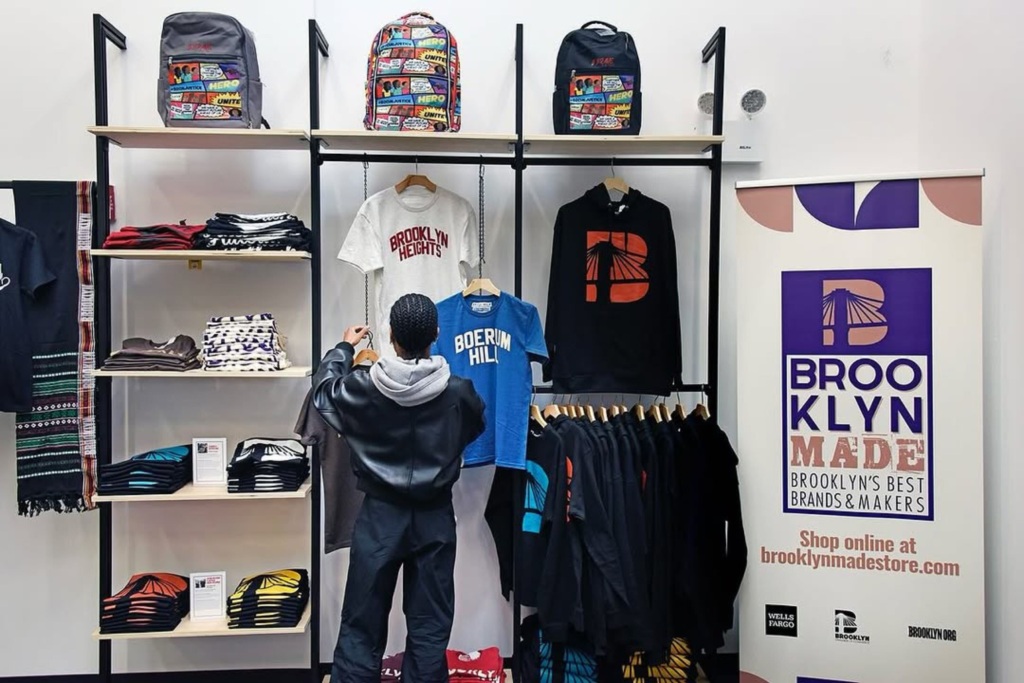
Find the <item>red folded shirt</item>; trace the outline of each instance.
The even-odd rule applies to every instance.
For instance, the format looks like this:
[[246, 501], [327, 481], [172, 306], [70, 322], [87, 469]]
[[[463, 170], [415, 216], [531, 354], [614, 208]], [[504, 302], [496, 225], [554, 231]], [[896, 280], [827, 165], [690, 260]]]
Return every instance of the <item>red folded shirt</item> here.
[[144, 249], [185, 250], [193, 248], [195, 236], [201, 231], [205, 229], [204, 225], [159, 224], [151, 226], [126, 226], [119, 230], [108, 235], [103, 246], [109, 249]]

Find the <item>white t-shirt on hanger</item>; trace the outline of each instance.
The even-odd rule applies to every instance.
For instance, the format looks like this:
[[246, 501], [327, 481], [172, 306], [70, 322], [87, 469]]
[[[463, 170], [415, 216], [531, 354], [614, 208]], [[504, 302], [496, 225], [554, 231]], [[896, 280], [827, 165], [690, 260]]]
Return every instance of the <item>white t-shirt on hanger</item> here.
[[411, 186], [400, 194], [392, 186], [369, 197], [360, 208], [338, 255], [339, 260], [352, 264], [366, 274], [374, 273], [375, 308], [374, 346], [383, 355], [394, 355], [390, 340], [389, 314], [393, 303], [404, 294], [416, 292], [427, 296], [437, 303], [467, 286], [467, 274], [479, 261], [479, 238], [475, 212], [467, 200], [439, 186], [434, 194], [421, 186]]

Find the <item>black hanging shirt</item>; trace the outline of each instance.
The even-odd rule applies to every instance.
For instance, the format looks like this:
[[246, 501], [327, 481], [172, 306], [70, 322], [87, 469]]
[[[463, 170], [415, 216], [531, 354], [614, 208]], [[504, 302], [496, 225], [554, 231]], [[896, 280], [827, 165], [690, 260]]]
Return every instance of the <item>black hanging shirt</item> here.
[[619, 202], [612, 202], [604, 185], [599, 185], [559, 210], [555, 225], [545, 335], [551, 360], [545, 366], [545, 380], [553, 380], [556, 393], [617, 392], [667, 395], [681, 387], [681, 343], [675, 242], [669, 208], [633, 189]]
[[34, 298], [38, 290], [55, 279], [45, 262], [42, 250], [32, 232], [0, 219], [0, 412], [30, 411], [32, 407], [32, 344], [25, 315], [26, 298]]

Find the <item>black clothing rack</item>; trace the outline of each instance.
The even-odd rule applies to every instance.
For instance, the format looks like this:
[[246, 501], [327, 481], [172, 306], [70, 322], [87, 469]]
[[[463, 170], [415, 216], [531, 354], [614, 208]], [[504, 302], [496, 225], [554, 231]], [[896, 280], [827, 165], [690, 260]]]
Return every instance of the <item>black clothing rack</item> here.
[[[311, 220], [311, 348], [314, 373], [322, 355], [321, 166], [326, 162], [415, 163], [510, 166], [514, 173], [514, 295], [522, 296], [523, 270], [523, 173], [528, 166], [605, 166], [704, 167], [711, 170], [707, 381], [683, 385], [682, 391], [706, 393], [712, 417], [717, 415], [718, 391], [720, 239], [722, 172], [722, 145], [709, 144], [710, 154], [641, 156], [528, 156], [529, 141], [523, 133], [524, 48], [522, 23], [515, 26], [515, 140], [509, 142], [508, 154], [441, 154], [430, 152], [367, 153], [322, 151], [325, 142], [320, 133], [320, 59], [329, 57], [329, 45], [315, 18], [308, 21]], [[321, 477], [316, 448], [311, 449], [310, 606], [309, 682], [319, 683], [325, 672], [320, 656], [321, 612]], [[93, 14], [95, 125], [108, 126], [107, 67], [107, 42], [121, 50], [127, 49], [127, 38], [100, 14]], [[109, 258], [94, 258], [96, 353], [98, 368], [111, 352], [111, 294]], [[101, 248], [110, 228], [108, 202], [110, 183], [109, 137], [96, 135], [96, 181], [93, 208], [93, 248]], [[714, 110], [711, 132], [717, 137], [722, 134], [726, 29], [719, 27], [702, 51], [702, 62], [714, 64]], [[111, 377], [96, 377], [95, 400], [98, 465], [111, 463], [112, 443]], [[99, 588], [101, 597], [112, 594], [112, 503], [100, 503], [100, 547]], [[521, 605], [513, 592], [513, 680], [519, 681]], [[111, 683], [111, 641], [99, 641], [99, 681]], [[520, 517], [525, 483], [522, 476], [518, 477], [515, 495], [516, 517]], [[519, 552], [520, 530], [517, 524], [513, 536], [513, 555]], [[533, 387], [537, 394], [554, 393], [550, 386]], [[10, 181], [0, 181], [0, 190], [13, 187]]]
[[[510, 155], [449, 154], [397, 152], [393, 153], [321, 152], [321, 140], [318, 136], [320, 75], [319, 55], [327, 56], [326, 42], [316, 20], [309, 20], [309, 87], [311, 103], [311, 155], [313, 230], [319, 235], [321, 194], [320, 167], [324, 162], [425, 163], [448, 165], [508, 165], [515, 173], [514, 200], [514, 296], [522, 297], [523, 268], [522, 257], [523, 233], [523, 172], [529, 166], [607, 166], [706, 167], [711, 173], [707, 378], [706, 382], [683, 384], [680, 392], [699, 392], [707, 395], [711, 416], [717, 416], [718, 400], [720, 242], [721, 216], [722, 158], [721, 144], [710, 144], [710, 156], [644, 156], [604, 157], [582, 156], [528, 156], [523, 126], [523, 73], [524, 57], [523, 24], [516, 24], [515, 61], [516, 84], [515, 99], [515, 142], [510, 144]], [[714, 62], [714, 111], [712, 121], [712, 134], [719, 137], [723, 131], [724, 78], [726, 29], [720, 26], [702, 50], [702, 63]], [[513, 681], [519, 682], [521, 606], [513, 590]], [[520, 475], [515, 488], [515, 519], [521, 518], [525, 480]], [[513, 543], [513, 558], [519, 554], [521, 529], [514, 524]], [[554, 394], [551, 386], [534, 386], [534, 393]]]

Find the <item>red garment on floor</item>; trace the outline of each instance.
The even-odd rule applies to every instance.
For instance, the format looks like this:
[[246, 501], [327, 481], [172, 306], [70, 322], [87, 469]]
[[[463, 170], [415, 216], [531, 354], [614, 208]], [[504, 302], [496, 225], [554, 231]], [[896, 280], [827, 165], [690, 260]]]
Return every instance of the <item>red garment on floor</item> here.
[[504, 683], [505, 679], [503, 659], [498, 648], [492, 647], [483, 650], [469, 653], [447, 650], [447, 655], [450, 683]]
[[[477, 652], [467, 653], [451, 650], [446, 651], [449, 674], [449, 683], [505, 683], [504, 662], [497, 647], [491, 647]], [[382, 662], [381, 683], [398, 683], [401, 679], [401, 672], [404, 654], [400, 653], [385, 658]]]

